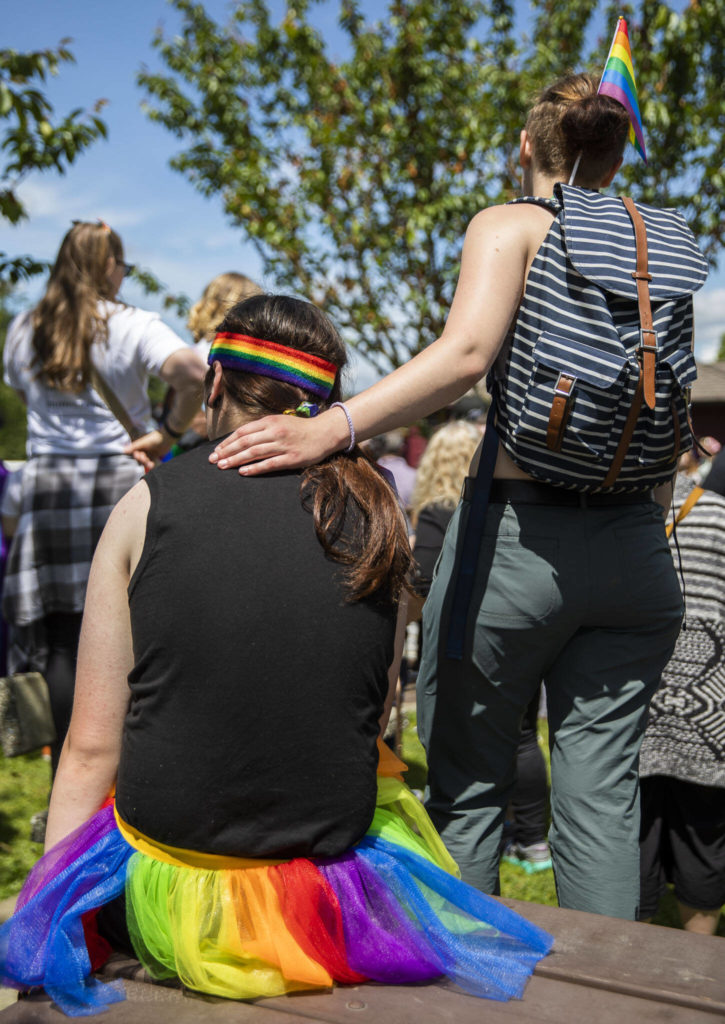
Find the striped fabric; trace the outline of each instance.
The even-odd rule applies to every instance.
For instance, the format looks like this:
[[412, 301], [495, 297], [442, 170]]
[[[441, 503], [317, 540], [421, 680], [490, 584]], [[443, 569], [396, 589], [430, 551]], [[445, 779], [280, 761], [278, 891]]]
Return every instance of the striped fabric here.
[[[506, 451], [521, 468], [547, 483], [585, 491], [601, 490], [618, 445], [635, 392], [638, 375], [639, 319], [635, 282], [636, 250], [632, 225], [621, 200], [580, 188], [557, 185], [554, 199], [520, 199], [549, 207], [557, 215], [531, 266], [522, 302], [506, 349], [489, 376], [488, 387], [497, 397], [499, 434]], [[675, 456], [674, 405], [679, 423], [681, 452], [692, 446], [686, 415], [686, 393], [697, 376], [692, 348], [693, 324], [691, 295], [707, 277], [707, 265], [680, 213], [638, 205], [647, 228], [653, 321], [658, 339], [655, 410], [643, 406], [620, 474], [610, 492], [638, 490], [664, 482], [673, 475]], [[557, 379], [561, 371], [577, 378], [560, 452], [551, 451], [546, 444], [547, 427]]]

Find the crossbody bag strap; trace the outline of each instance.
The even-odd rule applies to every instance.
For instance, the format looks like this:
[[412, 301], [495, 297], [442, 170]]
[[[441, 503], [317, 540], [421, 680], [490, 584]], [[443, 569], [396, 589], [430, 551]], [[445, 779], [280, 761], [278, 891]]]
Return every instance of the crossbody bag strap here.
[[673, 522], [668, 523], [666, 527], [666, 534], [669, 539], [676, 525], [679, 525], [689, 513], [704, 493], [704, 489], [696, 485], [690, 492], [680, 508], [679, 512]]
[[92, 364], [90, 375], [91, 386], [95, 389], [109, 409], [129, 435], [132, 441], [142, 436], [144, 432], [134, 423], [126, 409], [110, 386], [101, 375], [96, 367]]

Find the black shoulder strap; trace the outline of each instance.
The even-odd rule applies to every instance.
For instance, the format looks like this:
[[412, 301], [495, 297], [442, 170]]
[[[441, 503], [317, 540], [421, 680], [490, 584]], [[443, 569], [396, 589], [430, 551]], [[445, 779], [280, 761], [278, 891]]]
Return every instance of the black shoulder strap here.
[[453, 594], [451, 602], [445, 653], [448, 658], [459, 660], [463, 658], [468, 611], [472, 595], [478, 562], [478, 557], [486, 519], [491, 486], [498, 450], [499, 440], [495, 425], [495, 400], [493, 396], [487, 418], [480, 459], [472, 496], [453, 579]]

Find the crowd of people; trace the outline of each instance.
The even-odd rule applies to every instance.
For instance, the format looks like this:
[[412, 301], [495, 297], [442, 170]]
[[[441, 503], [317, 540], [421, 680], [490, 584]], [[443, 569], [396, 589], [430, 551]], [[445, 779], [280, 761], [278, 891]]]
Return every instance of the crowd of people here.
[[[534, 103], [519, 141], [524, 199], [480, 212], [467, 230], [457, 288], [443, 336], [420, 355], [358, 396], [342, 401], [346, 348], [325, 313], [303, 299], [266, 294], [242, 274], [220, 275], [191, 310], [189, 346], [156, 317], [117, 298], [127, 266], [120, 237], [105, 223], [75, 223], [64, 238], [41, 303], [12, 322], [5, 345], [5, 377], [28, 405], [28, 460], [6, 489], [1, 514], [10, 545], [3, 591], [10, 671], [37, 669], [46, 677], [57, 735], [44, 851], [0, 936], [2, 983], [43, 987], [66, 1013], [88, 1012], [122, 996], [90, 977], [114, 949], [137, 957], [156, 978], [175, 978], [197, 991], [241, 999], [367, 979], [396, 984], [449, 977], [468, 992], [500, 1000], [518, 996], [552, 938], [497, 902], [501, 853], [520, 864], [554, 868], [559, 905], [634, 920], [651, 919], [666, 880], [673, 881], [685, 928], [713, 932], [725, 894], [725, 694], [722, 586], [712, 586], [725, 564], [725, 500], [680, 482], [673, 494], [689, 628], [681, 633], [683, 593], [664, 527], [678, 461], [687, 450], [691, 293], [704, 277], [698, 251], [678, 220], [691, 277], [651, 292], [657, 330], [672, 347], [655, 375], [641, 285], [640, 212], [632, 212], [631, 266], [597, 313], [605, 343], [600, 353], [585, 343], [599, 285], [571, 264], [574, 236], [593, 267], [608, 210], [599, 200], [620, 166], [630, 124], [625, 110], [583, 73], [556, 82]], [[424, 806], [402, 782], [403, 765], [381, 742], [398, 682], [406, 625], [422, 607], [422, 646], [417, 681], [418, 726], [430, 766]], [[433, 435], [417, 473], [405, 460], [402, 429], [451, 403], [487, 374], [492, 401], [485, 430], [468, 422], [449, 423]], [[643, 207], [655, 272], [674, 230], [661, 212]], [[544, 764], [536, 736], [544, 683], [551, 750], [550, 826]], [[169, 386], [158, 420], [153, 420], [146, 387], [151, 374]], [[381, 434], [384, 448], [368, 454], [360, 444]]]

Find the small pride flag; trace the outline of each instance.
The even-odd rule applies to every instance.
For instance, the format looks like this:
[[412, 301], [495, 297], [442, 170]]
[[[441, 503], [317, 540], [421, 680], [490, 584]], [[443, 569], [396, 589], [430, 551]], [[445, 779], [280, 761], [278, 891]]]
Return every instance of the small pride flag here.
[[629, 139], [647, 164], [646, 151], [642, 124], [637, 95], [630, 45], [626, 20], [620, 16], [605, 66], [598, 92], [609, 96], [623, 105], [627, 111], [630, 119]]

